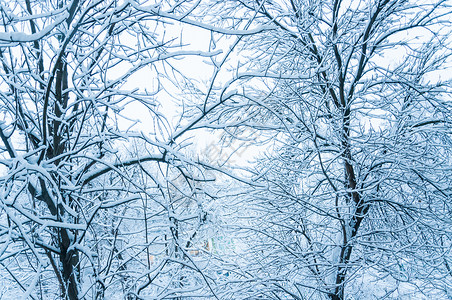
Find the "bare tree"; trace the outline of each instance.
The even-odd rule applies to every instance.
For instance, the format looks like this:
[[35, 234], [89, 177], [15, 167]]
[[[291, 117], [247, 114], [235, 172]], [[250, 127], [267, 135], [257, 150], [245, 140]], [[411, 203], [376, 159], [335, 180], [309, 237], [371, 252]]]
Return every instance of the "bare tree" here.
[[[208, 198], [199, 184], [213, 180], [204, 174], [204, 168], [195, 160], [182, 137], [203, 117], [182, 114], [177, 125], [172, 124], [171, 119], [177, 115], [163, 115], [161, 107], [170, 97], [157, 98], [157, 94], [171, 83], [190, 88], [190, 83], [173, 65], [174, 59], [188, 56], [209, 57], [216, 54], [185, 48], [187, 42], [180, 39], [179, 21], [191, 23], [187, 16], [197, 7], [197, 3], [160, 1], [142, 4], [138, 1], [1, 1], [2, 29], [0, 39], [1, 81], [0, 85], [1, 119], [0, 127], [2, 176], [0, 180], [1, 190], [0, 268], [4, 285], [12, 296], [22, 290], [24, 298], [60, 297], [64, 299], [107, 298], [120, 295], [130, 298], [139, 298], [145, 294], [162, 298], [212, 294], [210, 283], [196, 259], [192, 259], [189, 251], [200, 247], [202, 226], [205, 222], [203, 200]], [[136, 112], [147, 120], [146, 129], [135, 126], [139, 117]]]
[[228, 13], [221, 21], [223, 27], [234, 28], [247, 20], [266, 30], [242, 39], [235, 69], [221, 93], [229, 95], [229, 102], [218, 110], [216, 128], [227, 129], [230, 136], [249, 140], [252, 136], [273, 141], [253, 172], [258, 187], [252, 189], [242, 225], [248, 237], [250, 265], [237, 277], [241, 292], [233, 298], [298, 299], [330, 298], [334, 299], [425, 295], [430, 298], [448, 298], [452, 287], [451, 258], [451, 212], [450, 207], [452, 179], [451, 150], [452, 117], [450, 69], [451, 63], [450, 5], [445, 1], [430, 1], [420, 2], [383, 0], [379, 1], [226, 1], [213, 6]]

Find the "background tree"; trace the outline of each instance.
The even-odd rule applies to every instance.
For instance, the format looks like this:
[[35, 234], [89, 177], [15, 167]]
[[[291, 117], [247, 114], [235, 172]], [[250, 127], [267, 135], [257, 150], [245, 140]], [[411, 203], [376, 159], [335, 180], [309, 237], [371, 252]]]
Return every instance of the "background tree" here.
[[249, 235], [243, 255], [249, 255], [249, 265], [236, 274], [242, 291], [233, 297], [276, 299], [286, 298], [303, 299], [328, 298], [333, 299], [381, 297], [409, 297], [448, 298], [452, 286], [450, 212], [452, 170], [451, 165], [451, 132], [452, 116], [450, 80], [450, 7], [447, 1], [428, 1], [420, 2], [383, 0], [374, 1], [225, 1], [215, 7], [229, 15], [217, 21], [230, 29], [252, 18], [254, 25], [268, 30], [243, 38], [237, 47], [242, 50], [232, 77], [221, 92], [230, 96], [228, 104], [218, 110], [216, 128], [226, 128], [233, 138], [268, 138], [272, 143], [252, 173], [258, 186], [253, 189], [243, 216], [242, 228]]

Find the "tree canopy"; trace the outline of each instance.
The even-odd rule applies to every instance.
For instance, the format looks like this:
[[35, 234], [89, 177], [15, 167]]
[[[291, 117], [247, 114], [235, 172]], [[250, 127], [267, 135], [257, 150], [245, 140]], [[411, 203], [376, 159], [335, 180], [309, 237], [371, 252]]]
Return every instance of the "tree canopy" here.
[[449, 1], [356, 1], [240, 0], [212, 1], [25, 0], [0, 2], [0, 102], [0, 283], [2, 297], [40, 299], [409, 299], [448, 299], [452, 292], [451, 220], [452, 170], [451, 9]]

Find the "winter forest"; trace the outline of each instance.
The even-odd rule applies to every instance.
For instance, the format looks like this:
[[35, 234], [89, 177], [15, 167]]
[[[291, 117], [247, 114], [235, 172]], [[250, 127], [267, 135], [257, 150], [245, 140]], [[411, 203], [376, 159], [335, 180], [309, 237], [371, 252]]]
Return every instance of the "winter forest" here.
[[230, 299], [358, 300], [363, 299], [452, 299], [452, 1], [445, 0], [0, 0], [0, 299], [128, 299]]

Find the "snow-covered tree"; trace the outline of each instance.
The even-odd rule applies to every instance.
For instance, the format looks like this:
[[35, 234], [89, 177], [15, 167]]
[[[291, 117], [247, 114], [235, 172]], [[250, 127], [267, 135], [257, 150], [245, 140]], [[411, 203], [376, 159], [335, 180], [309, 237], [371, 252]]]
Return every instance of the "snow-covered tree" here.
[[226, 12], [218, 22], [229, 28], [248, 22], [266, 30], [242, 39], [237, 47], [241, 49], [231, 79], [222, 90], [231, 97], [227, 108], [218, 110], [216, 127], [226, 129], [230, 136], [248, 141], [269, 139], [272, 143], [261, 148], [266, 152], [253, 170], [255, 187], [248, 194], [248, 204], [244, 210], [242, 228], [247, 234], [249, 265], [242, 267], [242, 280], [236, 280], [241, 292], [233, 298], [274, 299], [353, 299], [420, 297], [443, 299], [450, 297], [452, 288], [451, 257], [452, 116], [451, 81], [451, 6], [447, 1], [286, 1], [226, 1], [217, 3], [217, 12]]
[[197, 6], [197, 2], [169, 1], [150, 2], [105, 0], [41, 1], [0, 1], [1, 24], [0, 41], [1, 80], [0, 85], [1, 188], [0, 199], [0, 268], [2, 293], [8, 296], [37, 299], [61, 298], [65, 299], [138, 298], [145, 294], [163, 298], [211, 293], [209, 279], [204, 275], [206, 264], [198, 266], [200, 258], [192, 259], [189, 252], [202, 247], [202, 228], [206, 218], [203, 206], [208, 197], [200, 185], [212, 181], [188, 149], [190, 144], [184, 137], [191, 127], [203, 117], [187, 113], [172, 103], [179, 87], [192, 88], [190, 82], [176, 67], [181, 57], [209, 57], [219, 53], [201, 51], [180, 36], [180, 21], [189, 22], [188, 16]]

